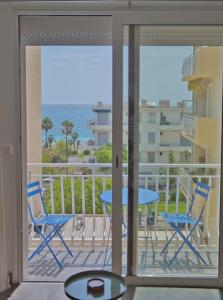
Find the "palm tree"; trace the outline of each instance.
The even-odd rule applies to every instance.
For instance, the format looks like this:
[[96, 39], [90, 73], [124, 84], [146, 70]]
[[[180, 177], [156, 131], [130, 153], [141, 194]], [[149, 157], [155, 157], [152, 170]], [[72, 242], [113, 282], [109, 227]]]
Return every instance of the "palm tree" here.
[[72, 142], [74, 149], [74, 153], [76, 150], [76, 142], [79, 136], [79, 134], [77, 132], [73, 131], [71, 135]]
[[45, 130], [45, 147], [49, 146], [48, 145], [47, 143], [48, 139], [48, 132], [51, 128], [52, 130], [53, 124], [53, 123], [51, 119], [52, 118], [46, 117], [44, 119], [43, 117], [42, 124], [42, 129]]
[[52, 134], [48, 136], [48, 140], [47, 140], [49, 144], [50, 150], [52, 145], [52, 144], [54, 140], [55, 140], [53, 135]]
[[66, 162], [68, 162], [68, 137], [72, 134], [74, 126], [74, 125], [71, 121], [67, 120], [66, 120], [61, 123], [62, 126], [61, 129], [62, 134], [65, 136], [66, 148]]
[[80, 140], [77, 140], [76, 145], [77, 143], [76, 150], [78, 153], [78, 149], [81, 143]]

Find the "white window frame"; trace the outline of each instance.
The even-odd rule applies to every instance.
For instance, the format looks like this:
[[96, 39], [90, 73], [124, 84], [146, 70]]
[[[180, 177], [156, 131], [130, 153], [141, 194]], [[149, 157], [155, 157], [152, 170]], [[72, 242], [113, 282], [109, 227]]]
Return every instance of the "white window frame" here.
[[95, 125], [109, 125], [109, 113], [107, 112], [97, 112], [97, 124]]
[[[98, 143], [97, 141], [98, 146], [101, 146], [109, 143], [109, 132], [104, 131], [102, 132], [103, 131], [97, 133], [97, 137]], [[101, 139], [101, 135], [104, 137], [102, 138], [108, 141], [104, 143], [100, 143], [99, 145], [99, 136]]]
[[[148, 144], [154, 144], [152, 145], [156, 144], [156, 133], [154, 132], [148, 132], [148, 142], [147, 140]], [[151, 137], [152, 134], [152, 138]], [[152, 139], [152, 141], [150, 140]]]
[[154, 112], [148, 112], [148, 123], [151, 124], [155, 124], [156, 122], [156, 113]]
[[[33, 6], [29, 3], [19, 3], [14, 6], [9, 7], [12, 13], [10, 16], [15, 22], [14, 34], [15, 44], [14, 52], [15, 56], [19, 54], [19, 31], [18, 29], [19, 17], [23, 15], [84, 15], [112, 15], [113, 19], [113, 53], [114, 57], [113, 62], [113, 105], [116, 104], [113, 108], [113, 115], [117, 114], [115, 123], [113, 117], [113, 132], [119, 132], [119, 136], [113, 149], [113, 163], [118, 156], [120, 162], [117, 168], [113, 167], [113, 175], [114, 179], [113, 183], [116, 187], [113, 194], [113, 199], [121, 199], [121, 176], [122, 172], [121, 159], [122, 140], [120, 135], [122, 131], [122, 91], [123, 87], [122, 76], [123, 63], [122, 42], [122, 32], [123, 26], [127, 24], [154, 25], [194, 25], [198, 24], [211, 25], [223, 25], [223, 3], [209, 1], [189, 2], [184, 2], [173, 1], [166, 4], [162, 2], [145, 2], [123, 1], [118, 4], [110, 4], [102, 2], [97, 5], [88, 6], [77, 3], [57, 3], [52, 1], [51, 3], [36, 2]], [[223, 287], [223, 223], [221, 221], [219, 231], [219, 278], [196, 278], [190, 277], [184, 278], [164, 276], [152, 276], [146, 277], [128, 276], [126, 279], [130, 285], [175, 286], [204, 287], [214, 287], [218, 288]], [[120, 272], [121, 258], [120, 252], [121, 246], [121, 206], [120, 201], [115, 201], [113, 205], [113, 212], [117, 213], [114, 217], [113, 232], [115, 232], [116, 243], [113, 249], [113, 256], [118, 256], [114, 271]], [[26, 163], [24, 160], [24, 153], [25, 149], [24, 138], [26, 138], [26, 133], [24, 125], [24, 119], [22, 123], [18, 123], [22, 138], [21, 152], [22, 164], [22, 171], [21, 176], [23, 184], [23, 189], [21, 197], [21, 205], [26, 195]], [[19, 90], [20, 82], [19, 68], [15, 64], [16, 89]], [[220, 219], [222, 219], [223, 211], [223, 204], [220, 200]], [[24, 113], [24, 104], [22, 100], [20, 106], [22, 113]], [[21, 52], [20, 63], [20, 68], [24, 58]], [[22, 216], [28, 211], [23, 207]], [[18, 219], [21, 218], [21, 212], [18, 210]], [[113, 133], [113, 141], [115, 141], [115, 137]], [[223, 181], [221, 177], [221, 186]], [[22, 99], [24, 96], [22, 91]]]
[[[155, 163], [155, 152], [153, 151], [148, 151], [147, 154], [147, 162], [150, 163]], [[153, 155], [153, 159], [152, 160], [148, 157], [151, 155]]]

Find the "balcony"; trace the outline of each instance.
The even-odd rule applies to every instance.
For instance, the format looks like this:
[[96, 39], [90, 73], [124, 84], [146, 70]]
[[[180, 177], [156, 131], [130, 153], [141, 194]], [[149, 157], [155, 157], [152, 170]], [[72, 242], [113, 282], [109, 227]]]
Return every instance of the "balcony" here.
[[158, 150], [161, 151], [169, 151], [171, 150], [176, 151], [180, 151], [185, 152], [183, 151], [189, 150], [191, 149], [191, 145], [188, 143], [181, 142], [175, 143], [170, 143], [160, 142], [160, 145]]
[[168, 130], [168, 131], [170, 130], [177, 131], [181, 129], [182, 129], [182, 124], [179, 122], [174, 123], [172, 122], [160, 122], [160, 130]]
[[201, 147], [209, 149], [213, 149], [217, 145], [218, 141], [218, 136], [220, 136], [220, 129], [218, 123], [219, 123], [217, 119], [213, 118], [205, 117], [200, 117], [196, 115], [190, 114], [183, 114], [182, 117], [182, 122], [184, 130], [181, 133], [182, 137], [186, 138], [187, 139], [191, 142]]
[[[194, 52], [194, 53], [184, 59], [181, 72], [183, 80], [188, 81], [194, 81], [195, 85], [196, 85], [195, 79], [196, 80], [198, 80], [197, 83], [202, 79], [212, 80], [216, 75], [217, 77], [218, 67], [219, 63], [220, 51], [218, 47], [208, 47], [202, 46], [204, 47], [197, 47]], [[192, 86], [191, 87], [193, 90]]]
[[[149, 207], [152, 217], [148, 219], [148, 207], [139, 207], [138, 220], [138, 272], [143, 275], [151, 274], [168, 275], [191, 275], [195, 274], [201, 276], [210, 275], [216, 275], [218, 262], [216, 225], [218, 227], [218, 216], [217, 209], [219, 201], [218, 195], [219, 165], [169, 164], [140, 164], [139, 186], [152, 189], [159, 193], [160, 200]], [[111, 188], [111, 164], [67, 163], [69, 164], [59, 163], [55, 164], [49, 163], [37, 164], [28, 164], [28, 181], [39, 179], [42, 183], [46, 205], [49, 213], [59, 214], [64, 213], [75, 214], [76, 218], [65, 226], [63, 236], [73, 252], [74, 257], [67, 256], [57, 239], [52, 240], [53, 246], [64, 267], [60, 270], [48, 251], [44, 251], [30, 262], [28, 268], [29, 280], [44, 280], [63, 281], [71, 274], [84, 270], [99, 268], [111, 269], [111, 238], [109, 242], [108, 252], [105, 260], [105, 253], [110, 223], [105, 208], [99, 198], [101, 192]], [[176, 264], [170, 267], [167, 264], [168, 256], [172, 256], [182, 240], [176, 238], [167, 255], [160, 257], [160, 252], [166, 242], [172, 235], [172, 230], [164, 222], [159, 214], [163, 211], [181, 213], [186, 212], [191, 202], [194, 183], [197, 179], [207, 182], [214, 188], [210, 201], [213, 205], [208, 205], [202, 224], [196, 232], [194, 242], [203, 256], [208, 259], [208, 266], [203, 266], [186, 247], [182, 250]], [[31, 252], [40, 240], [30, 223], [29, 230], [29, 252]], [[122, 260], [124, 274], [126, 267], [126, 238], [123, 238]], [[123, 164], [123, 187], [127, 187], [127, 165]], [[154, 247], [154, 254], [151, 245], [151, 241], [146, 238], [148, 233], [148, 221], [150, 225]], [[153, 174], [148, 174], [147, 169], [153, 169]], [[189, 228], [185, 227], [182, 231], [187, 232]], [[125, 206], [124, 208], [123, 216], [125, 216]], [[41, 228], [46, 232], [47, 228]]]

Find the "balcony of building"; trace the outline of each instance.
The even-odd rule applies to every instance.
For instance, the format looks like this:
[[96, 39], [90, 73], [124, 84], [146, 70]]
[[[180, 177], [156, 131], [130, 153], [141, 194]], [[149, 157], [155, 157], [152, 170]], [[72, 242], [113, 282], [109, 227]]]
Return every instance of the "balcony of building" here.
[[[159, 194], [159, 200], [153, 204], [138, 207], [137, 256], [137, 272], [142, 275], [168, 275], [191, 276], [196, 275], [201, 276], [217, 274], [218, 258], [218, 234], [216, 230], [219, 221], [217, 210], [219, 203], [218, 184], [219, 178], [219, 165], [157, 164], [140, 164], [139, 186], [148, 189], [155, 191]], [[109, 238], [110, 219], [106, 211], [104, 203], [100, 199], [100, 194], [104, 191], [111, 189], [111, 164], [66, 164], [62, 163], [54, 164], [28, 164], [28, 181], [39, 179], [44, 190], [44, 199], [49, 213], [58, 214], [75, 214], [73, 220], [66, 224], [62, 233], [74, 256], [70, 257], [55, 237], [52, 242], [52, 246], [64, 267], [60, 269], [48, 251], [44, 250], [29, 262], [27, 271], [29, 280], [63, 281], [70, 275], [80, 271], [98, 268], [111, 270], [111, 237]], [[159, 255], [165, 244], [170, 238], [173, 232], [160, 216], [161, 212], [186, 213], [191, 203], [194, 186], [196, 179], [208, 183], [211, 187], [211, 196], [201, 223], [191, 240], [208, 263], [204, 266], [185, 245], [173, 265], [169, 266], [168, 262], [182, 241], [179, 237], [175, 238], [168, 252], [164, 256]], [[40, 241], [40, 238], [29, 221], [29, 232], [28, 252], [31, 253]], [[122, 243], [122, 259], [123, 275], [126, 271], [127, 247], [127, 238], [125, 234]], [[123, 165], [123, 187], [127, 187], [127, 165]], [[123, 218], [127, 224], [126, 207], [123, 205]], [[186, 226], [181, 229], [185, 234], [189, 232]], [[41, 230], [46, 233], [49, 228], [46, 227]], [[152, 242], [148, 237], [151, 230]], [[152, 174], [145, 170], [152, 169]]]
[[161, 111], [160, 118], [160, 130], [180, 130], [181, 124], [179, 119], [177, 113], [176, 116], [165, 114], [162, 112]]
[[181, 72], [182, 76], [182, 79], [189, 82], [189, 88], [192, 89], [203, 80], [203, 81], [208, 80], [208, 81], [213, 79], [217, 75], [217, 71], [219, 67], [220, 48], [221, 47], [209, 47], [203, 46], [201, 47], [195, 47], [194, 50], [193, 54], [192, 54], [184, 59]]
[[217, 145], [219, 133], [219, 122], [216, 118], [206, 117], [201, 117], [197, 115], [191, 114], [183, 114], [182, 117], [182, 127], [184, 128], [181, 133], [181, 136], [188, 140], [192, 143], [204, 148], [211, 149], [213, 149]]

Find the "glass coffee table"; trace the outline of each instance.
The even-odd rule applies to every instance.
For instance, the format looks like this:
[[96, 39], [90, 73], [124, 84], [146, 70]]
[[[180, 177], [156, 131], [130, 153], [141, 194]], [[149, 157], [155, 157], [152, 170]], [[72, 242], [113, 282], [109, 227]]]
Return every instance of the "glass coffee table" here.
[[[90, 271], [86, 271], [78, 273], [69, 277], [66, 281], [64, 285], [64, 289], [66, 294], [70, 299], [81, 300], [109, 300], [118, 299], [123, 296], [126, 290], [126, 284], [124, 279], [120, 276], [112, 272], [101, 270], [92, 270]], [[93, 290], [89, 289], [89, 285], [91, 284], [103, 283], [103, 288], [97, 290]]]

